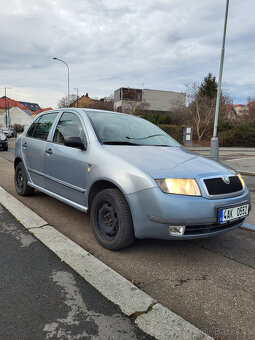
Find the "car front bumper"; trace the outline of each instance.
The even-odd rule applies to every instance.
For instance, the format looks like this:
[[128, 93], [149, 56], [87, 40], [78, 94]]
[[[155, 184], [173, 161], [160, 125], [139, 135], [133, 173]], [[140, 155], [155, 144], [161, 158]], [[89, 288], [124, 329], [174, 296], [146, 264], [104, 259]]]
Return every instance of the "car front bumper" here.
[[1, 141], [0, 139], [0, 148], [3, 148], [7, 146], [8, 145], [8, 141], [4, 140], [6, 141]]
[[[215, 235], [241, 226], [245, 219], [244, 218], [224, 224], [218, 224], [218, 210], [221, 208], [227, 208], [240, 205], [249, 204], [249, 209], [251, 209], [249, 192], [246, 187], [244, 191], [240, 196], [216, 199], [210, 199], [202, 197], [165, 194], [158, 188], [152, 188], [131, 194], [127, 198], [130, 206], [133, 219], [135, 234], [137, 238], [175, 239], [190, 239], [207, 237]], [[169, 229], [172, 226], [186, 226], [184, 235], [171, 235]]]

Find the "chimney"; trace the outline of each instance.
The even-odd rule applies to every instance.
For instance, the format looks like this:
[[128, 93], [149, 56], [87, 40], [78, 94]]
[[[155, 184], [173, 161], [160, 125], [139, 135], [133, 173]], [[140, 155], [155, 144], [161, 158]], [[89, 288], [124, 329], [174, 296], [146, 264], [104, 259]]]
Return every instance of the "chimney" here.
[[88, 93], [86, 93], [86, 97], [88, 97]]

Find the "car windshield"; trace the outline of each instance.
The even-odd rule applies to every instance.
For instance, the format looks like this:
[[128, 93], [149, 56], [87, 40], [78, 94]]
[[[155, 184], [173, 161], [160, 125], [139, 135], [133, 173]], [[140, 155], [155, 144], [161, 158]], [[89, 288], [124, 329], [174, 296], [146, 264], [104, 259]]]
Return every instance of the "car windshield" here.
[[144, 119], [130, 115], [104, 112], [86, 111], [87, 114], [92, 124], [99, 141], [104, 144], [121, 145], [131, 145], [135, 146], [140, 145], [149, 145], [169, 147], [174, 146], [180, 146], [180, 144], [158, 127]]

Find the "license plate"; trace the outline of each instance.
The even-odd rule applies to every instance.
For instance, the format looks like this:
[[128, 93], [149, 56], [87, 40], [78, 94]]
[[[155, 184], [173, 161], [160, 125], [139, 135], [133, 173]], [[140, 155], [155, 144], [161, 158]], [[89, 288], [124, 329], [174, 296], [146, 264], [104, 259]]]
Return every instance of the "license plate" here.
[[240, 206], [224, 209], [220, 209], [220, 213], [219, 215], [220, 219], [220, 223], [224, 223], [228, 222], [244, 217], [248, 215], [249, 209], [249, 204], [244, 205]]

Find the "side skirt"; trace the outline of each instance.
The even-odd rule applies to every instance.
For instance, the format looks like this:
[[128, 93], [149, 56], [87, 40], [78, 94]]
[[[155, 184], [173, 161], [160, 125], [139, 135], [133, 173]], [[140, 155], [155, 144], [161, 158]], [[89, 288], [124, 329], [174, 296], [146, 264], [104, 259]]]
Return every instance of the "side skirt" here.
[[53, 193], [49, 191], [48, 190], [36, 185], [29, 181], [28, 184], [30, 186], [52, 197], [58, 200], [75, 208], [86, 213], [88, 212], [88, 207], [83, 206], [79, 204], [65, 198], [57, 194]]

